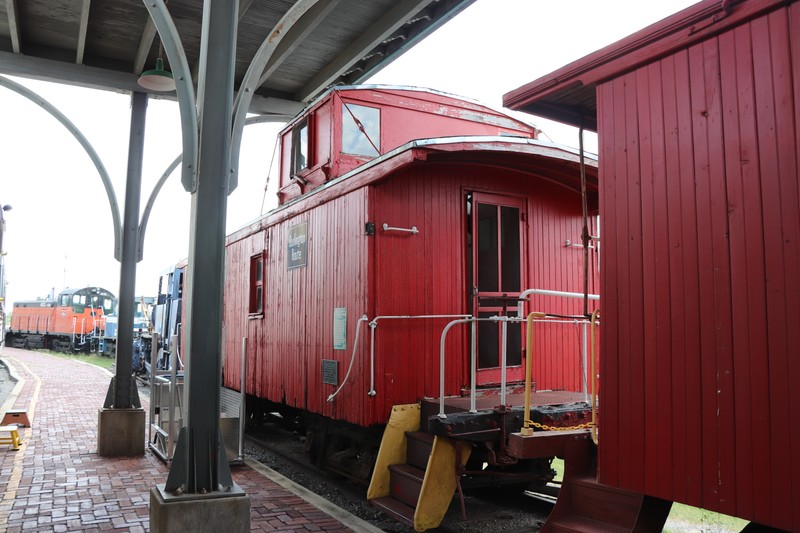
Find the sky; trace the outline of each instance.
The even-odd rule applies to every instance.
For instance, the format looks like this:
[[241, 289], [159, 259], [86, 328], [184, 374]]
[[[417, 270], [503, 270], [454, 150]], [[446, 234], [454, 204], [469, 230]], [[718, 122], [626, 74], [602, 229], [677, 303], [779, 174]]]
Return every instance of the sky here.
[[[99, 286], [119, 294], [119, 264], [113, 257], [112, 217], [104, 188], [92, 161], [65, 128], [35, 103], [0, 86], [0, 204], [13, 206], [5, 214], [7, 230], [4, 239], [8, 310], [14, 301], [37, 299], [67, 287]], [[479, 0], [374, 76], [367, 82], [426, 87], [478, 100], [496, 108], [502, 108], [502, 95], [693, 4], [694, 0], [664, 0], [657, 2], [637, 0]], [[18, 78], [10, 78], [39, 94], [66, 115], [92, 144], [112, 179], [121, 217], [123, 213], [130, 118], [130, 95], [85, 89]], [[160, 273], [189, 254], [190, 195], [181, 188], [179, 171], [168, 179], [156, 201], [146, 229], [143, 260], [137, 265], [136, 295], [156, 295]], [[228, 197], [227, 226], [228, 233], [259, 217], [263, 209], [276, 206], [277, 167], [269, 170], [281, 125], [261, 124], [246, 127], [240, 159], [239, 187]], [[181, 141], [178, 108], [175, 102], [149, 99], [146, 128], [141, 201], [142, 211], [158, 179], [180, 152]], [[544, 139], [571, 146], [579, 144], [576, 129], [525, 114], [526, 119], [544, 131]], [[586, 138], [586, 150], [596, 151], [596, 138]]]

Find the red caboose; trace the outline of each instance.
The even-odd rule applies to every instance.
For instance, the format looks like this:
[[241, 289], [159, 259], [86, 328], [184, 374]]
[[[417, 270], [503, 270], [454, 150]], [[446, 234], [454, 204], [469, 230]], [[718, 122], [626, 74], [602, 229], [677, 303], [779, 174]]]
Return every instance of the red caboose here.
[[[224, 385], [239, 389], [242, 338], [247, 338], [248, 395], [316, 415], [315, 427], [336, 431], [343, 421], [360, 428], [383, 427], [396, 404], [412, 404], [425, 398], [458, 397], [472, 388], [470, 327], [458, 324], [442, 342], [442, 333], [451, 321], [478, 316], [474, 382], [493, 407], [501, 402], [497, 389], [524, 380], [525, 343], [522, 323], [498, 321], [489, 317], [517, 317], [521, 294], [527, 289], [546, 289], [572, 293], [585, 292], [583, 251], [568, 244], [580, 240], [584, 222], [580, 190], [581, 160], [574, 150], [536, 140], [536, 129], [508, 115], [472, 102], [428, 90], [385, 87], [347, 87], [330, 90], [282, 131], [280, 207], [228, 237], [224, 314]], [[534, 374], [538, 388], [574, 391], [583, 400], [582, 327], [572, 317], [581, 313], [582, 301], [538, 294], [523, 310], [542, 310], [563, 317], [547, 325], [536, 338]], [[595, 160], [587, 157], [583, 165], [589, 181], [589, 206], [596, 206]], [[591, 252], [588, 292], [595, 292], [596, 256]]]
[[506, 95], [505, 103], [510, 107], [598, 130], [600, 146], [600, 212], [603, 230], [602, 280], [601, 285], [603, 328], [600, 405], [599, 481], [607, 485], [725, 513], [777, 528], [800, 532], [800, 460], [800, 429], [792, 422], [792, 384], [800, 373], [800, 342], [794, 330], [800, 322], [800, 137], [797, 130], [800, 119], [800, 3], [757, 0], [722, 2], [707, 0]]

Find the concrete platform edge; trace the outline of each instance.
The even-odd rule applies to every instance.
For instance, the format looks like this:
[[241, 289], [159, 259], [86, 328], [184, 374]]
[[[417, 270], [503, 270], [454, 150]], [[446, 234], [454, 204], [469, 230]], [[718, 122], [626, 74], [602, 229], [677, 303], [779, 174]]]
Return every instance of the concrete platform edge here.
[[325, 499], [313, 492], [287, 478], [268, 467], [254, 460], [246, 458], [244, 464], [286, 489], [345, 525], [355, 531], [367, 533], [383, 533], [383, 530], [378, 528]]

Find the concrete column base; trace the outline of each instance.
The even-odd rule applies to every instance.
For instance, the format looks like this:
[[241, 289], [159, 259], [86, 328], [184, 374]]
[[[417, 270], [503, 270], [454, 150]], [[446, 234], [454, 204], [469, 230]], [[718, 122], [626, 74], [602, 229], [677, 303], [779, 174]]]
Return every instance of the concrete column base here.
[[164, 484], [159, 484], [150, 491], [150, 533], [167, 533], [179, 531], [198, 533], [217, 533], [223, 531], [227, 533], [248, 533], [250, 529], [250, 497], [235, 483], [229, 492], [216, 492], [208, 494], [185, 494], [177, 496], [164, 492]]
[[145, 411], [141, 408], [120, 409], [110, 408], [99, 408], [98, 413], [98, 432], [97, 451], [100, 456], [110, 457], [127, 456], [140, 456], [144, 454], [145, 446]]

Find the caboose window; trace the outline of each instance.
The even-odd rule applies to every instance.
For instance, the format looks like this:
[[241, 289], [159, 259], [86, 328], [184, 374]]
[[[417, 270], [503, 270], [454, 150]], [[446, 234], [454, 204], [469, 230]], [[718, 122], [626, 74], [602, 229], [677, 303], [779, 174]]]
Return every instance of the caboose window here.
[[380, 155], [380, 110], [376, 108], [344, 103], [342, 110], [342, 153], [373, 157]]
[[255, 256], [251, 257], [250, 264], [250, 287], [249, 310], [250, 314], [263, 314], [263, 287], [264, 271], [263, 256], [260, 254]]
[[292, 129], [292, 174], [294, 175], [305, 169], [309, 166], [309, 133], [308, 118], [306, 117]]

